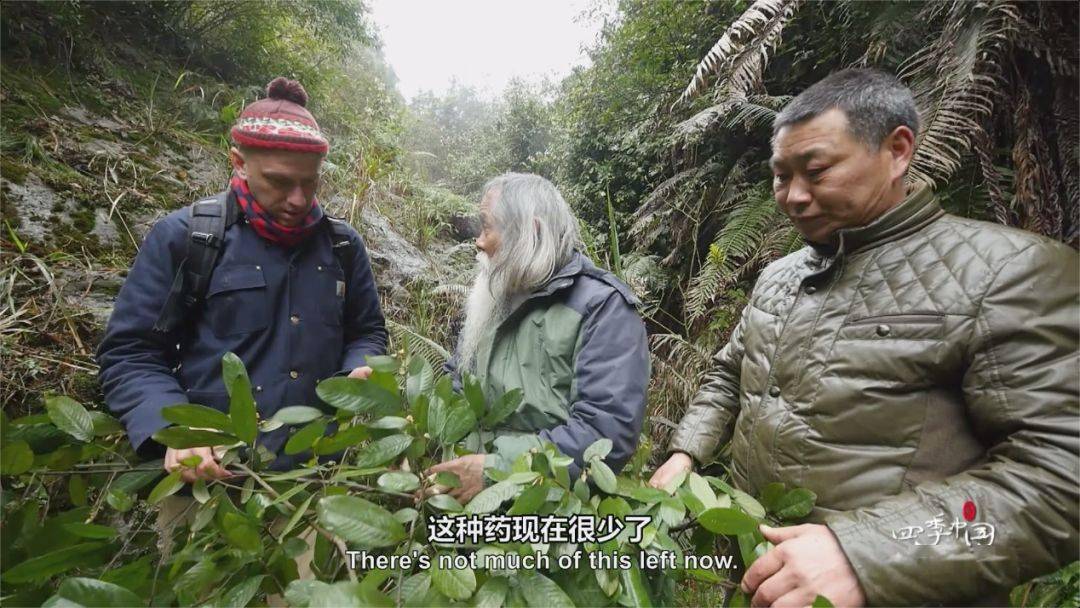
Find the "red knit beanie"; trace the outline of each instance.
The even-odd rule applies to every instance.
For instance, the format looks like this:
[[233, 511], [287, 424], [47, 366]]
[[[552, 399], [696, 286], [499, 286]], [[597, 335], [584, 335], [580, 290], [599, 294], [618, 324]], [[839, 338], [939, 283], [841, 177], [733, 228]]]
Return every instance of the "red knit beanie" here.
[[308, 98], [304, 89], [299, 82], [278, 76], [267, 85], [267, 98], [254, 102], [245, 108], [231, 131], [232, 140], [240, 146], [326, 154], [329, 146], [312, 114], [305, 108]]

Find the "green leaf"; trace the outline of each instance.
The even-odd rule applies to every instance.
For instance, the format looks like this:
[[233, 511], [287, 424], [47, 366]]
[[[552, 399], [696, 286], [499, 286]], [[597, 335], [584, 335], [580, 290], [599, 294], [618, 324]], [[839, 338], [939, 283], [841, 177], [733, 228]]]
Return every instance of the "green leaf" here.
[[384, 355], [377, 355], [375, 356], [369, 355], [365, 357], [367, 366], [371, 367], [375, 371], [391, 374], [396, 373], [399, 368], [399, 363], [397, 359], [393, 357]]
[[405, 428], [409, 423], [406, 418], [395, 416], [385, 416], [366, 424], [366, 426], [371, 429], [388, 430], [399, 430]]
[[216, 409], [201, 405], [193, 404], [181, 404], [166, 407], [162, 409], [162, 415], [165, 420], [178, 425], [190, 427], [216, 429], [228, 433], [232, 433], [232, 424], [230, 418], [222, 412]]
[[22, 440], [9, 440], [4, 442], [0, 450], [0, 474], [9, 475], [16, 475], [21, 474], [27, 471], [33, 466], [34, 458], [34, 454], [27, 442]]
[[548, 493], [548, 488], [543, 485], [527, 487], [516, 499], [508, 512], [508, 515], [521, 515], [534, 514], [546, 501]]
[[307, 406], [289, 406], [278, 410], [270, 420], [278, 421], [284, 424], [292, 425], [305, 424], [320, 418], [325, 415], [322, 411], [316, 408]]
[[475, 417], [478, 419], [482, 418], [487, 410], [486, 401], [480, 382], [476, 377], [468, 373], [462, 373], [462, 391]]
[[78, 506], [85, 506], [88, 502], [86, 481], [82, 475], [76, 474], [68, 478], [68, 492], [73, 505]]
[[750, 597], [741, 590], [741, 588], [736, 588], [732, 594], [730, 603], [728, 604], [730, 608], [749, 608], [750, 604]]
[[678, 489], [682, 486], [690, 472], [685, 470], [676, 474], [663, 488], [669, 495], [674, 495]]
[[311, 494], [295, 510], [286, 524], [282, 529], [278, 536], [279, 541], [280, 543], [299, 522], [304, 517], [307, 515], [307, 510], [310, 504], [316, 496], [315, 494]]
[[441, 555], [437, 555], [432, 561], [431, 574], [431, 580], [434, 587], [448, 598], [456, 600], [464, 600], [470, 597], [476, 589], [476, 579], [475, 572], [470, 568], [460, 569], [456, 568], [442, 569], [440, 562]]
[[131, 591], [116, 584], [90, 578], [75, 577], [64, 580], [57, 591], [57, 596], [85, 607], [120, 608], [145, 605], [144, 601]]
[[257, 575], [251, 577], [229, 590], [221, 599], [220, 605], [231, 607], [240, 607], [247, 606], [257, 593], [262, 582], [266, 575]]
[[166, 497], [176, 493], [183, 485], [181, 478], [182, 470], [176, 470], [165, 477], [157, 484], [151, 492], [147, 500], [151, 504], [156, 504]]
[[660, 519], [669, 526], [673, 526], [681, 523], [686, 513], [686, 508], [677, 497], [667, 497], [660, 503], [659, 514]]
[[223, 382], [228, 393], [231, 397], [234, 381], [241, 376], [247, 377], [246, 369], [241, 359], [232, 352], [227, 352], [222, 359]]
[[503, 604], [509, 589], [509, 583], [505, 577], [492, 577], [486, 581], [475, 595], [473, 604], [474, 608], [500, 608]]
[[473, 514], [480, 514], [492, 512], [496, 509], [504, 502], [516, 496], [519, 486], [515, 484], [504, 481], [502, 481], [484, 489], [471, 499], [466, 507], [467, 512]]
[[94, 524], [82, 523], [63, 523], [63, 527], [66, 531], [79, 537], [95, 540], [106, 540], [116, 537], [117, 531], [112, 527]]
[[192, 486], [192, 495], [195, 500], [201, 504], [204, 504], [210, 500], [210, 495], [206, 486], [206, 481], [201, 478], [196, 480]]
[[160, 430], [153, 434], [153, 439], [165, 446], [176, 449], [183, 449], [199, 447], [210, 447], [222, 445], [232, 445], [239, 441], [238, 437], [216, 431], [203, 430], [172, 426]]
[[293, 434], [285, 444], [284, 451], [287, 455], [294, 455], [309, 449], [316, 440], [324, 436], [327, 425], [325, 420], [320, 419], [313, 421]]
[[603, 459], [606, 458], [613, 448], [613, 443], [611, 439], [605, 438], [600, 438], [585, 449], [583, 456], [583, 462], [588, 463], [595, 458]]
[[46, 407], [49, 418], [56, 427], [82, 442], [90, 442], [94, 436], [93, 422], [87, 410], [80, 404], [67, 396], [51, 396], [46, 398]]
[[249, 446], [254, 443], [258, 433], [258, 417], [249, 379], [245, 373], [233, 379], [230, 401], [229, 415], [234, 432], [239, 439]]
[[752, 517], [759, 519], [765, 518], [766, 512], [765, 508], [754, 498], [745, 492], [735, 489], [733, 493], [735, 503], [745, 512]]
[[134, 505], [134, 497], [127, 493], [118, 489], [114, 488], [109, 490], [106, 496], [106, 501], [111, 507], [120, 512], [125, 512], [131, 509]]
[[621, 570], [620, 577], [622, 582], [631, 606], [643, 608], [655, 605], [649, 593], [643, 574], [637, 564], [632, 564], [631, 568], [626, 570]]
[[758, 522], [739, 510], [731, 508], [708, 508], [699, 515], [697, 519], [701, 526], [715, 534], [734, 535], [754, 532], [758, 527]]
[[447, 471], [436, 473], [434, 483], [449, 488], [457, 488], [461, 486], [460, 478], [455, 474]]
[[369, 380], [362, 380], [350, 378], [336, 377], [324, 380], [317, 385], [316, 391], [319, 398], [332, 407], [355, 414], [368, 413], [376, 410], [381, 411], [398, 409], [400, 405], [398, 395], [390, 392]]
[[817, 595], [814, 600], [812, 604], [812, 608], [833, 608], [832, 602], [825, 597], [821, 595]]
[[523, 582], [528, 591], [525, 595], [526, 601], [531, 608], [573, 608], [574, 604], [570, 598], [555, 582], [538, 572], [535, 572]]
[[245, 516], [233, 511], [228, 511], [222, 516], [221, 525], [221, 533], [230, 544], [242, 550], [257, 554], [262, 552], [263, 546], [259, 529]]
[[490, 428], [494, 428], [507, 417], [516, 411], [523, 399], [523, 392], [519, 387], [504, 394], [483, 419], [483, 426]]
[[111, 416], [103, 412], [97, 411], [89, 411], [92, 420], [95, 436], [100, 437], [106, 436], [117, 433], [123, 432], [124, 428], [120, 422]]
[[407, 435], [398, 434], [385, 437], [373, 442], [361, 450], [354, 464], [359, 467], [370, 467], [382, 465], [394, 459], [408, 449], [413, 439]]
[[147, 466], [147, 470], [141, 470], [129, 472], [119, 476], [112, 485], [112, 489], [116, 489], [132, 495], [159, 478], [162, 474], [163, 461], [159, 460], [140, 466]]
[[398, 471], [386, 472], [378, 478], [377, 485], [381, 488], [392, 491], [399, 492], [411, 492], [419, 487], [419, 478], [411, 472]]
[[24, 583], [45, 581], [53, 576], [85, 563], [88, 556], [107, 545], [100, 542], [89, 542], [63, 548], [38, 557], [34, 557], [18, 563], [2, 574], [2, 579], [9, 583]]
[[433, 390], [434, 380], [434, 373], [430, 364], [424, 357], [417, 355], [412, 355], [409, 362], [408, 375], [406, 381], [406, 394], [409, 404], [413, 404], [421, 394], [429, 393]]
[[615, 493], [617, 486], [616, 478], [612, 470], [601, 459], [597, 458], [590, 462], [589, 466], [593, 481], [594, 481], [599, 489], [609, 494]]
[[332, 454], [350, 447], [354, 446], [367, 439], [370, 434], [367, 428], [361, 425], [354, 425], [346, 429], [340, 431], [333, 436], [320, 439], [316, 445], [314, 451], [315, 455], [321, 455]]
[[317, 506], [317, 513], [320, 524], [330, 532], [365, 549], [392, 546], [404, 540], [407, 536], [404, 527], [393, 516], [390, 512], [380, 506], [355, 496], [340, 495], [321, 498]]
[[445, 422], [440, 437], [443, 443], [448, 444], [455, 443], [463, 438], [476, 427], [477, 421], [470, 407], [464, 406], [457, 406], [448, 408]]
[[780, 500], [786, 492], [784, 484], [780, 482], [774, 482], [765, 486], [761, 493], [761, 503], [769, 513], [774, 513]]
[[718, 506], [718, 501], [708, 482], [702, 477], [696, 473], [690, 472], [688, 482], [690, 490], [693, 494], [702, 504], [707, 509]]
[[788, 492], [781, 498], [777, 502], [774, 513], [779, 519], [786, 520], [802, 518], [808, 515], [812, 512], [816, 499], [816, 494], [809, 490], [802, 488], [797, 488]]
[[437, 494], [427, 499], [426, 501], [429, 505], [444, 511], [456, 512], [460, 512], [464, 510], [464, 507], [454, 498], [446, 494]]

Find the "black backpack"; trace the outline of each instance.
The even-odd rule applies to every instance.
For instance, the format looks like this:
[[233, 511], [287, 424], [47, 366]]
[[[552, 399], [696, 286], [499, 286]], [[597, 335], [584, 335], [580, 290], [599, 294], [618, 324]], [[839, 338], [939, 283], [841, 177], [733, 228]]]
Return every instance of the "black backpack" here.
[[[232, 190], [221, 192], [210, 198], [198, 200], [190, 206], [190, 216], [188, 226], [188, 255], [179, 265], [175, 273], [168, 297], [153, 328], [155, 332], [168, 333], [174, 330], [197, 311], [205, 297], [214, 268], [218, 259], [226, 230], [238, 221], [240, 213]], [[332, 247], [347, 280], [352, 276], [351, 265], [354, 254], [350, 228], [346, 222], [328, 217], [332, 240]]]

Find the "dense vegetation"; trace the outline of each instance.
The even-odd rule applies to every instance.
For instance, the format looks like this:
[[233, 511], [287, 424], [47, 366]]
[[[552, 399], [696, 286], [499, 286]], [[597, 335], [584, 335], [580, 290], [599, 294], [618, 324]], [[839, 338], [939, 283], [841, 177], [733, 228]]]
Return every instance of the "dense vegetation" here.
[[[621, 0], [590, 53], [591, 62], [557, 83], [514, 82], [495, 100], [463, 86], [405, 101], [398, 95], [365, 8], [361, 2], [5, 2], [0, 8], [0, 165], [3, 244], [0, 283], [0, 364], [2, 368], [0, 599], [7, 605], [243, 604], [276, 594], [297, 605], [426, 604], [459, 601], [480, 605], [716, 604], [731, 586], [724, 571], [677, 571], [670, 578], [639, 571], [513, 573], [488, 570], [349, 570], [342, 547], [434, 556], [463, 549], [428, 541], [428, 514], [491, 512], [505, 502], [512, 513], [652, 515], [657, 521], [637, 543], [622, 537], [589, 550], [718, 554], [727, 543], [748, 561], [763, 549], [752, 522], [793, 520], [807, 513], [814, 496], [799, 489], [773, 488], [757, 499], [728, 487], [723, 469], [689, 477], [665, 492], [644, 489], [641, 478], [680, 415], [711, 352], [723, 343], [760, 267], [801, 244], [772, 202], [766, 163], [770, 119], [790, 96], [836, 68], [869, 64], [897, 72], [917, 93], [925, 126], [912, 177], [932, 185], [955, 213], [1017, 225], [1077, 245], [1080, 235], [1077, 4], [1071, 3], [955, 2], [857, 2]], [[616, 478], [594, 457], [582, 480], [569, 478], [566, 459], [549, 449], [518, 458], [513, 472], [465, 506], [437, 497], [417, 501], [411, 492], [434, 483], [417, 473], [447, 455], [487, 450], [484, 435], [515, 397], [487, 404], [472, 391], [453, 396], [435, 371], [451, 347], [467, 266], [383, 288], [397, 355], [378, 362], [379, 375], [361, 388], [332, 382], [319, 390], [335, 414], [295, 408], [276, 420], [255, 420], [242, 367], [225, 360], [234, 404], [227, 416], [178, 407], [176, 432], [160, 439], [180, 446], [202, 431], [238, 448], [252, 444], [253, 427], [302, 424], [294, 450], [348, 451], [341, 461], [283, 474], [266, 472], [258, 449], [231, 452], [241, 480], [197, 486], [193, 521], [174, 529], [170, 551], [159, 554], [153, 504], [179, 489], [178, 479], [134, 458], [117, 422], [104, 412], [91, 355], [104, 319], [85, 306], [87, 293], [113, 294], [146, 226], [163, 213], [219, 188], [226, 176], [224, 131], [273, 75], [301, 78], [333, 143], [320, 199], [358, 225], [375, 209], [422, 251], [451, 266], [456, 220], [470, 214], [482, 182], [503, 170], [530, 171], [554, 178], [580, 216], [590, 256], [624, 276], [645, 297], [653, 343], [650, 428], [626, 474]], [[1080, 605], [1080, 568], [1077, 564], [1013, 592], [1016, 605]], [[292, 562], [308, 525], [315, 525], [316, 581], [298, 582]], [[539, 549], [490, 543], [469, 548], [485, 554]], [[333, 436], [316, 439], [331, 420], [342, 424]], [[574, 547], [542, 547], [553, 557]]]

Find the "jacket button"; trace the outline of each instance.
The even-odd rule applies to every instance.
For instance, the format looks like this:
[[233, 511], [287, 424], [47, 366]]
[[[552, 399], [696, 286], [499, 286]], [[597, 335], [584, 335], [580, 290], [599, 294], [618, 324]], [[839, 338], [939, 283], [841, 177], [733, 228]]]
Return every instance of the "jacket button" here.
[[255, 268], [257, 270], [261, 270], [261, 265], [256, 265]]
[[814, 294], [817, 290], [816, 286], [811, 285], [809, 285], [805, 287], [805, 293], [810, 294]]
[[289, 372], [290, 377], [293, 379], [297, 379], [299, 376], [299, 372], [295, 370], [293, 370]]
[[290, 322], [294, 325], [298, 325], [300, 322], [300, 318], [299, 316], [294, 314], [290, 316]]
[[255, 392], [262, 392], [263, 388], [261, 385], [255, 387]]
[[319, 265], [318, 267], [317, 265], [317, 271], [323, 271], [324, 266]]
[[892, 329], [887, 325], [883, 324], [876, 327], [876, 332], [878, 336], [884, 337], [889, 335]]
[[775, 398], [780, 396], [781, 392], [780, 388], [776, 386], [774, 386], [769, 389], [769, 394], [770, 396]]

